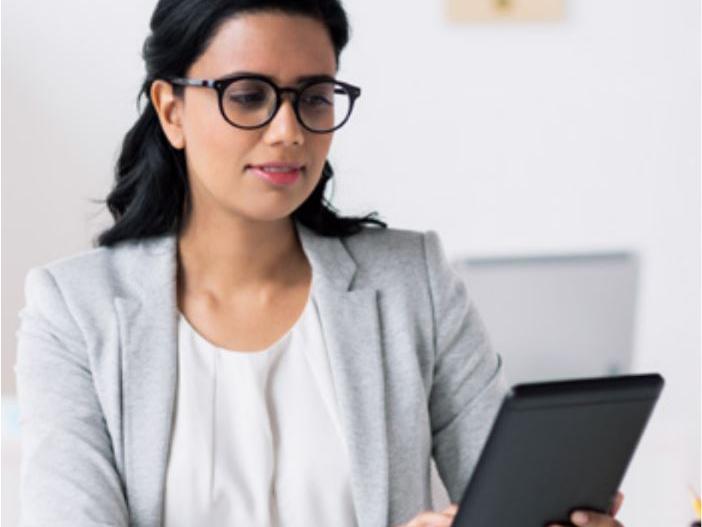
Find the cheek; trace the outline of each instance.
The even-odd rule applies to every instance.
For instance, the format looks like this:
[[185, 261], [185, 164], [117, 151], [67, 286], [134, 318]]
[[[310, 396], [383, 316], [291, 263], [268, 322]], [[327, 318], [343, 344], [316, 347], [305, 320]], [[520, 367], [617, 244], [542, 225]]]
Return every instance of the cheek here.
[[314, 170], [316, 175], [320, 174], [328, 155], [333, 137], [333, 134], [327, 134], [314, 136], [308, 142], [310, 158], [310, 161], [314, 163]]
[[242, 175], [247, 154], [254, 148], [258, 140], [256, 134], [233, 128], [217, 114], [218, 120], [204, 113], [201, 117], [196, 116], [195, 119], [189, 120], [186, 129], [186, 152], [189, 168], [202, 179], [214, 183], [220, 178], [220, 184], [226, 181], [232, 182], [235, 177]]

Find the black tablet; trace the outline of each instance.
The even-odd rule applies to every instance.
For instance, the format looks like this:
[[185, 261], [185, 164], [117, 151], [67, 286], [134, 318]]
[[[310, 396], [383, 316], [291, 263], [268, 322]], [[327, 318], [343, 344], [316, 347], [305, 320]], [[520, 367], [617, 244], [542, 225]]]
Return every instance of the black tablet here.
[[576, 509], [608, 512], [663, 385], [663, 379], [658, 373], [516, 385], [504, 400], [471, 478], [466, 488], [453, 523], [453, 527], [541, 527], [552, 522], [570, 526], [569, 515]]

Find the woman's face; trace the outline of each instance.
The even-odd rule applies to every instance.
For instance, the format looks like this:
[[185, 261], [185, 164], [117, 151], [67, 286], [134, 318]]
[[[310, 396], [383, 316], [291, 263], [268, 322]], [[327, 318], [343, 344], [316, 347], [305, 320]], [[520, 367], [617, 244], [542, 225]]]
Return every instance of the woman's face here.
[[[287, 217], [304, 202], [318, 183], [332, 140], [332, 133], [318, 134], [306, 131], [297, 120], [290, 100], [287, 96], [272, 121], [262, 128], [251, 130], [238, 129], [227, 123], [219, 111], [217, 93], [213, 88], [186, 87], [183, 100], [168, 98], [169, 86], [164, 83], [160, 88], [151, 87], [154, 102], [154, 90], [163, 91], [162, 104], [156, 103], [164, 130], [174, 148], [184, 148], [194, 215], [226, 214], [255, 221], [269, 221]], [[336, 72], [334, 49], [326, 28], [321, 22], [309, 17], [275, 13], [257, 13], [234, 16], [222, 25], [207, 49], [186, 72], [187, 78], [216, 79], [240, 72], [252, 72], [268, 76], [279, 86], [297, 86], [301, 77], [320, 75], [334, 76]], [[264, 178], [253, 167], [268, 163], [281, 163], [303, 166], [299, 177], [292, 184], [275, 184]]]

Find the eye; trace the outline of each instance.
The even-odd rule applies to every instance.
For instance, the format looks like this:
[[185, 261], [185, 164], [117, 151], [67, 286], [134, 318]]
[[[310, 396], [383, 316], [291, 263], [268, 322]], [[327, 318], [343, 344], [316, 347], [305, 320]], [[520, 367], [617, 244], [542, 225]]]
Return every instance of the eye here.
[[321, 109], [334, 106], [335, 96], [337, 89], [333, 83], [322, 82], [308, 87], [302, 93], [300, 102], [309, 108]]
[[265, 93], [261, 92], [241, 92], [237, 93], [230, 93], [228, 98], [231, 102], [245, 106], [255, 106], [263, 104], [267, 98]]
[[253, 79], [241, 79], [233, 82], [228, 86], [225, 95], [225, 102], [231, 106], [240, 109], [259, 109], [269, 104], [274, 98], [274, 94], [271, 87], [261, 81]]
[[302, 99], [302, 103], [311, 106], [333, 106], [333, 100], [330, 100], [327, 96], [315, 94], [311, 94], [309, 95], [305, 95]]

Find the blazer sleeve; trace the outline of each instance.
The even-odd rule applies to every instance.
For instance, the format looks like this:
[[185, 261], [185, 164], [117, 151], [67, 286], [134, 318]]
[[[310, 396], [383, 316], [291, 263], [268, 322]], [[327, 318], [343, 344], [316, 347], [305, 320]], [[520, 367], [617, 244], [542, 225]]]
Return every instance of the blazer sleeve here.
[[438, 236], [434, 231], [427, 231], [424, 235], [425, 258], [434, 316], [434, 346], [435, 356], [433, 381], [429, 400], [432, 440], [432, 452], [438, 471], [452, 503], [459, 502], [471, 476], [502, 401], [508, 389], [501, 365], [501, 358], [491, 347], [483, 324], [461, 278], [450, 266]]
[[20, 311], [17, 358], [15, 363], [22, 443], [20, 489], [21, 511], [21, 527], [55, 526], [60, 527], [127, 527], [128, 511], [121, 481], [117, 473], [110, 439], [94, 386], [84, 338], [69, 310], [57, 283], [49, 270], [37, 266], [28, 273], [25, 283], [26, 306]]

